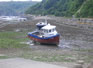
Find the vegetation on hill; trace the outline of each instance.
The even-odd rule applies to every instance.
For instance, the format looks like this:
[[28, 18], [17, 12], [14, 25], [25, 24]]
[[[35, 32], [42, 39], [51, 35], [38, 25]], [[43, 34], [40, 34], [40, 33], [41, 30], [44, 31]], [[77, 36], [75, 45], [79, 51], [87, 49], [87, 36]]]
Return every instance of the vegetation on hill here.
[[34, 2], [30, 1], [28, 2], [0, 2], [0, 15], [16, 15], [23, 14], [25, 11], [26, 10], [31, 6], [36, 4], [38, 2]]
[[86, 0], [81, 7], [76, 13], [75, 15], [79, 17], [93, 17], [93, 0]]
[[42, 2], [35, 5], [29, 8], [26, 12], [28, 14], [34, 14], [49, 15], [61, 16], [72, 17], [70, 16], [74, 15], [78, 17], [93, 17], [93, 12], [92, 14], [93, 8], [93, 0], [43, 0]]

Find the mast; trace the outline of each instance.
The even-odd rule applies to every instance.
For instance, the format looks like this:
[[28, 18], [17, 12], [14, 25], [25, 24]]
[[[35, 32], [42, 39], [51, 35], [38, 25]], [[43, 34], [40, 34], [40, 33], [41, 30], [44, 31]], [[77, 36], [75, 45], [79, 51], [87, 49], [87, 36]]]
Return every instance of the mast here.
[[45, 18], [45, 24], [49, 24], [47, 22], [47, 15]]
[[48, 24], [47, 21], [47, 19], [45, 19], [45, 23]]

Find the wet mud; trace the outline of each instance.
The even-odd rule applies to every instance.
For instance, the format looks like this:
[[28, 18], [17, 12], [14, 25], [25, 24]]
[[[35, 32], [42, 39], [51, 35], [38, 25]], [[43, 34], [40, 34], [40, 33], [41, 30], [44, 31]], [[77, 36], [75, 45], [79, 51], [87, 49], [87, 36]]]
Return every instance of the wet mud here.
[[[51, 56], [55, 55], [62, 56], [62, 55], [66, 56], [71, 55], [72, 57], [68, 58], [70, 57], [66, 58], [67, 62], [69, 60], [75, 60], [73, 61], [79, 60], [83, 60], [87, 62], [90, 62], [93, 57], [90, 56], [93, 56], [93, 30], [91, 29], [79, 28], [81, 27], [78, 27], [82, 25], [76, 23], [75, 26], [72, 26], [70, 23], [73, 21], [70, 21], [71, 22], [67, 24], [65, 24], [69, 21], [65, 19], [61, 17], [48, 17], [47, 20], [50, 24], [55, 25], [56, 25], [58, 33], [60, 34], [60, 42], [58, 46], [52, 45], [41, 45], [38, 43], [33, 43], [29, 38], [28, 41], [22, 42], [19, 43], [23, 44], [27, 44], [30, 46], [28, 47], [32, 49], [30, 50], [34, 53], [38, 53], [43, 54], [50, 56], [51, 54]], [[11, 23], [13, 24], [8, 24], [5, 26], [1, 28], [0, 27], [0, 32], [7, 31], [25, 32], [26, 34], [31, 31], [32, 31], [36, 28], [35, 24], [38, 22], [43, 20], [43, 22], [45, 18], [43, 17], [36, 17], [35, 19], [24, 22], [19, 23], [15, 24]], [[56, 62], [58, 62], [53, 64], [57, 64], [61, 65], [57, 60]], [[0, 23], [0, 24], [4, 24], [2, 23]]]

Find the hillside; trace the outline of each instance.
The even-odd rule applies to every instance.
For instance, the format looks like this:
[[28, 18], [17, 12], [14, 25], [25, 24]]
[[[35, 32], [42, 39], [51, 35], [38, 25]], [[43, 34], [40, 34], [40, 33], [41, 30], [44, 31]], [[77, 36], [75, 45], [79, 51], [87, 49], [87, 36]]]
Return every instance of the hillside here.
[[93, 17], [93, 0], [86, 0], [82, 5], [80, 9], [77, 11], [75, 15], [79, 17]]
[[26, 9], [27, 11], [27, 7], [28, 8], [31, 6], [36, 4], [38, 2], [34, 2], [30, 1], [31, 2], [0, 2], [0, 15], [16, 15], [23, 14]]
[[93, 6], [93, 0], [43, 0], [42, 2], [35, 5], [29, 8], [26, 12], [28, 14], [34, 14], [49, 15], [61, 16], [72, 17], [70, 16], [74, 15], [78, 17], [93, 17], [93, 12], [92, 14]]

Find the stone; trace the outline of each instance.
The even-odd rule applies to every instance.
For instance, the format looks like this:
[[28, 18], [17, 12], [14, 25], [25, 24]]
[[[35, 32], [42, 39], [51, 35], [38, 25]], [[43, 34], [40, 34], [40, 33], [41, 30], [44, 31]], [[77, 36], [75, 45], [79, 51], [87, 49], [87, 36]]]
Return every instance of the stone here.
[[82, 68], [84, 67], [80, 64], [75, 64], [73, 68]]
[[84, 63], [84, 61], [83, 60], [79, 60], [78, 62], [77, 60], [77, 64], [79, 64], [83, 65]]

